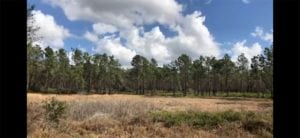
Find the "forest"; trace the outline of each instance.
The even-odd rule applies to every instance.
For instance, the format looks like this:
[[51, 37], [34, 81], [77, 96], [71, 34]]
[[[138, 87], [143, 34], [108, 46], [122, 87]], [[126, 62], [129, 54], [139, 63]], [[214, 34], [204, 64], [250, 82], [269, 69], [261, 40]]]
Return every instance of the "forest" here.
[[193, 61], [188, 55], [183, 54], [169, 64], [163, 65], [163, 67], [159, 67], [155, 59], [148, 59], [140, 55], [135, 55], [131, 61], [132, 68], [126, 69], [122, 68], [120, 62], [112, 56], [105, 54], [97, 54], [91, 55], [78, 49], [73, 49], [74, 54], [71, 56], [75, 64], [71, 64], [64, 48], [56, 51], [49, 47], [44, 50], [38, 46], [33, 46], [30, 42], [27, 46], [28, 51], [27, 56], [27, 89], [31, 91], [48, 91], [64, 93], [84, 92], [91, 93], [105, 93], [109, 94], [119, 92], [131, 92], [135, 94], [155, 94], [158, 92], [174, 92], [181, 92], [184, 97], [188, 92], [192, 92], [196, 95], [210, 94], [214, 95], [218, 92], [226, 92], [224, 93], [234, 92], [273, 93], [272, 76], [273, 59], [272, 48], [265, 48], [264, 54], [255, 56], [251, 59], [251, 63], [247, 59], [243, 53], [238, 57], [237, 62], [233, 62], [228, 54], [225, 54], [223, 58], [219, 59], [215, 57], [209, 57], [199, 56], [199, 58]]

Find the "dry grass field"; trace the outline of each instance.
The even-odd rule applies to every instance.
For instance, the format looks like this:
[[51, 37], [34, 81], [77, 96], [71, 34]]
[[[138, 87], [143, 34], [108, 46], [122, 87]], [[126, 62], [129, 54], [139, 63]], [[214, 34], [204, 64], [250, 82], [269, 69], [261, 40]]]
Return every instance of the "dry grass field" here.
[[[36, 138], [59, 137], [65, 138], [78, 137], [94, 138], [103, 137], [113, 138], [118, 137], [126, 138], [133, 137], [173, 137], [177, 138], [188, 137], [212, 138], [219, 137], [273, 137], [272, 131], [273, 123], [273, 101], [268, 99], [249, 99], [203, 98], [192, 98], [154, 97], [150, 97], [134, 95], [123, 95], [119, 94], [109, 95], [56, 95], [46, 94], [48, 95], [28, 93], [27, 106], [28, 110], [27, 117], [27, 125], [28, 137]], [[57, 100], [66, 102], [66, 109], [65, 113], [60, 119], [59, 124], [53, 125], [45, 118], [45, 110], [43, 107], [43, 101], [50, 100], [48, 99], [54, 96]], [[206, 118], [223, 122], [219, 124], [214, 124], [214, 122], [207, 122]], [[199, 120], [189, 117], [189, 113], [195, 113], [196, 118]], [[220, 112], [225, 112], [225, 121], [221, 119], [223, 115]], [[213, 118], [204, 116], [212, 112]], [[230, 119], [236, 116], [240, 119]], [[221, 117], [217, 116], [219, 112]]]

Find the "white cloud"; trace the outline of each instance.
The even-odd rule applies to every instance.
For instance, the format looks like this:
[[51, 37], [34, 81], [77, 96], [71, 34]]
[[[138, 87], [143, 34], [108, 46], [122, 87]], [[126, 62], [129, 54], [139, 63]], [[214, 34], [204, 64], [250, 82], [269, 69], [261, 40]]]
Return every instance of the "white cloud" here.
[[99, 40], [98, 39], [97, 35], [88, 31], [84, 34], [84, 38], [85, 38], [90, 41], [95, 43]]
[[103, 23], [98, 23], [93, 25], [93, 30], [98, 34], [113, 33], [117, 31], [117, 28], [111, 25]]
[[106, 53], [109, 55], [114, 55], [115, 58], [118, 59], [121, 64], [125, 66], [130, 66], [130, 62], [132, 59], [136, 54], [136, 52], [125, 47], [120, 44], [120, 39], [118, 38], [109, 37], [105, 37], [102, 39], [98, 39], [100, 40], [96, 43], [97, 45], [97, 46], [94, 50], [95, 52], [100, 53]]
[[264, 32], [263, 28], [258, 26], [259, 27], [256, 27], [254, 32], [253, 32], [250, 34], [254, 37], [257, 37], [261, 39], [269, 42], [273, 42], [273, 30], [270, 30], [270, 32]]
[[245, 45], [246, 41], [247, 40], [242, 40], [244, 41], [237, 42], [234, 44], [231, 50], [233, 54], [232, 57], [232, 59], [235, 63], [237, 60], [238, 56], [242, 54], [243, 53], [244, 53], [246, 58], [248, 59], [249, 63], [251, 63], [251, 58], [254, 56], [256, 56], [262, 53], [263, 50], [261, 45], [259, 43], [255, 43], [251, 45], [253, 46], [247, 46]]
[[[135, 51], [139, 54], [144, 56], [150, 59], [151, 58], [155, 58], [158, 62], [161, 65], [170, 61], [170, 53], [168, 47], [166, 43], [166, 39], [165, 37], [160, 30], [159, 27], [153, 27], [151, 31], [147, 32], [143, 32], [143, 29], [134, 28], [128, 32], [122, 33], [121, 36], [126, 38], [128, 40], [126, 44], [129, 48]], [[143, 33], [143, 36], [140, 36], [139, 33]]]
[[102, 22], [107, 24], [111, 24], [119, 28], [128, 28], [134, 23], [139, 24], [148, 23], [152, 23], [155, 21], [165, 24], [173, 23], [180, 15], [182, 8], [175, 0], [131, 0], [121, 1], [109, 0], [111, 1], [103, 0], [88, 0], [90, 1], [82, 0], [43, 0], [51, 4], [54, 6], [58, 6], [62, 8], [68, 19], [73, 20], [85, 20], [93, 22]]
[[242, 0], [243, 3], [248, 4], [251, 2], [248, 0]]
[[181, 20], [182, 23], [175, 27], [179, 34], [175, 39], [176, 40], [171, 41], [172, 45], [169, 46], [172, 47], [172, 52], [181, 54], [181, 51], [190, 55], [194, 58], [196, 58], [200, 55], [209, 56], [216, 56], [216, 57], [220, 56], [220, 52], [218, 44], [214, 41], [214, 37], [211, 34], [208, 29], [204, 24], [205, 18], [205, 16], [202, 16], [200, 12], [195, 11], [194, 13], [186, 16]]
[[[171, 38], [166, 38], [158, 26], [153, 28], [148, 32], [144, 32], [143, 28], [133, 27], [131, 29], [124, 31], [120, 33], [120, 37], [114, 38], [117, 36], [112, 36], [101, 39], [95, 40], [91, 38], [97, 38], [95, 30], [92, 33], [88, 32], [85, 35], [86, 38], [93, 42], [97, 44], [97, 51], [105, 51], [118, 57], [118, 54], [128, 55], [125, 57], [119, 57], [121, 58], [125, 58], [127, 62], [126, 65], [129, 64], [131, 59], [127, 58], [134, 53], [143, 55], [149, 59], [154, 58], [157, 60], [159, 65], [166, 64], [177, 58], [180, 54], [184, 53], [190, 55], [193, 59], [197, 58], [201, 55], [210, 56], [220, 56], [220, 51], [214, 39], [209, 32], [207, 28], [203, 23], [205, 19], [199, 12], [196, 12], [183, 18], [182, 22], [172, 29], [179, 32], [179, 35]], [[121, 37], [126, 39], [127, 41], [123, 46], [119, 40]], [[114, 47], [116, 51], [120, 48], [124, 49], [124, 53], [118, 52], [114, 52]], [[138, 35], [142, 33], [142, 36]]]
[[40, 45], [43, 48], [49, 46], [55, 50], [59, 49], [64, 47], [64, 39], [65, 39], [71, 36], [68, 29], [67, 29], [62, 26], [57, 24], [53, 16], [46, 14], [43, 13], [39, 10], [34, 10], [33, 12], [32, 10], [34, 20], [35, 20], [34, 24], [40, 28], [37, 32], [37, 35], [41, 37], [41, 39], [37, 42], [36, 43]]
[[[87, 32], [82, 36], [96, 45], [94, 49], [96, 52], [112, 54], [119, 59], [123, 66], [130, 65], [131, 58], [136, 54], [142, 55], [148, 58], [155, 58], [158, 62], [159, 65], [168, 63], [176, 58], [183, 53], [190, 55], [193, 59], [197, 58], [201, 55], [208, 56], [220, 56], [220, 52], [218, 44], [214, 39], [212, 35], [204, 24], [205, 18], [199, 11], [183, 16], [181, 12], [183, 6], [179, 4], [174, 0], [150, 0], [152, 1], [144, 0], [111, 1], [103, 0], [91, 0], [87, 1], [81, 0], [44, 0], [55, 6], [61, 7], [69, 20], [85, 20], [93, 23], [93, 30]], [[154, 27], [149, 32], [144, 32], [143, 25], [157, 23], [164, 25], [168, 28], [178, 33], [178, 35], [170, 38], [165, 37], [158, 26]], [[108, 35], [104, 33], [113, 33], [115, 32], [120, 32], [119, 35]], [[121, 38], [126, 40], [126, 42], [121, 43]]]

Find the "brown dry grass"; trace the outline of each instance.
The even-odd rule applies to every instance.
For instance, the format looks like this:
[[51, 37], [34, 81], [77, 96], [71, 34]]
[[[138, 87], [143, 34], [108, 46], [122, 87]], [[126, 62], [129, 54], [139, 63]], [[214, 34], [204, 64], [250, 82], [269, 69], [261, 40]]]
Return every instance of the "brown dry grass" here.
[[[28, 94], [28, 102], [38, 102], [46, 99], [50, 97], [57, 97], [59, 100], [77, 102], [87, 102], [85, 101], [93, 102], [97, 102], [101, 101], [108, 102], [121, 102], [132, 101], [146, 103], [150, 104], [156, 107], [160, 107], [167, 111], [184, 111], [188, 110], [215, 111], [224, 111], [230, 109], [236, 111], [266, 111], [265, 107], [266, 108], [272, 109], [272, 100], [266, 99], [259, 99], [249, 98], [245, 100], [238, 100], [220, 99], [188, 98], [184, 98], [186, 97], [181, 98], [159, 97], [148, 97], [136, 95], [124, 95], [120, 94], [108, 95], [67, 95], [33, 94]], [[268, 104], [270, 106], [264, 106]]]
[[[89, 138], [104, 137], [160, 137], [201, 137], [205, 138], [224, 137], [259, 137], [241, 129], [237, 129], [234, 124], [230, 124], [225, 128], [221, 127], [217, 129], [209, 131], [205, 130], [191, 128], [190, 126], [179, 126], [168, 128], [159, 123], [151, 121], [148, 115], [150, 111], [167, 111], [171, 112], [182, 111], [208, 111], [210, 112], [232, 110], [237, 111], [272, 112], [272, 100], [251, 99], [243, 100], [214, 99], [192, 98], [151, 97], [140, 96], [136, 95], [124, 95], [120, 94], [110, 95], [52, 95], [34, 94], [30, 93], [27, 95], [28, 99], [28, 137], [67, 137], [85, 137]], [[41, 106], [42, 101], [50, 98], [51, 97], [55, 97], [59, 100], [66, 101], [68, 106], [66, 117], [62, 120], [57, 128], [50, 127], [44, 117], [44, 112]]]

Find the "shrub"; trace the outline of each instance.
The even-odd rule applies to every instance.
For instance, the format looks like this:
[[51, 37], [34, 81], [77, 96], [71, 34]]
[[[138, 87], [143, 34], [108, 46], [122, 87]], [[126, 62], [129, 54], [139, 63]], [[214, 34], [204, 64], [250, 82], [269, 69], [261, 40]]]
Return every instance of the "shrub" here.
[[227, 111], [218, 113], [204, 112], [179, 112], [175, 113], [165, 112], [153, 112], [152, 114], [154, 121], [163, 122], [165, 122], [165, 125], [168, 126], [186, 124], [198, 128], [212, 128], [217, 126], [226, 122], [231, 122], [241, 120], [242, 116], [241, 113], [237, 112], [230, 111]]
[[260, 116], [252, 112], [236, 112], [229, 110], [230, 111], [218, 112], [164, 112], [152, 112], [151, 114], [154, 122], [163, 122], [167, 128], [175, 125], [179, 125], [186, 124], [193, 127], [197, 128], [212, 129], [225, 124], [233, 122], [240, 123], [241, 123], [243, 128], [248, 131], [252, 133], [258, 133], [263, 130], [267, 131], [271, 133], [272, 133], [273, 129], [272, 128], [272, 124], [268, 123], [268, 121], [264, 121], [262, 116]]
[[59, 123], [60, 119], [66, 112], [66, 107], [67, 109], [66, 103], [58, 100], [55, 98], [53, 97], [49, 100], [47, 100], [43, 101], [43, 106], [41, 106], [45, 109], [46, 117], [46, 118], [48, 121], [56, 123], [56, 124]]
[[244, 129], [252, 133], [259, 134], [260, 134], [265, 131], [265, 132], [272, 133], [273, 133], [273, 127], [272, 123], [269, 122], [271, 121], [266, 121], [263, 116], [256, 115], [256, 114], [252, 112], [247, 112], [249, 113], [246, 113], [245, 117], [242, 122], [242, 125]]
[[242, 113], [238, 112], [234, 112], [230, 110], [229, 111], [225, 111], [220, 113], [218, 113], [221, 117], [222, 118], [229, 122], [238, 121], [242, 119]]

